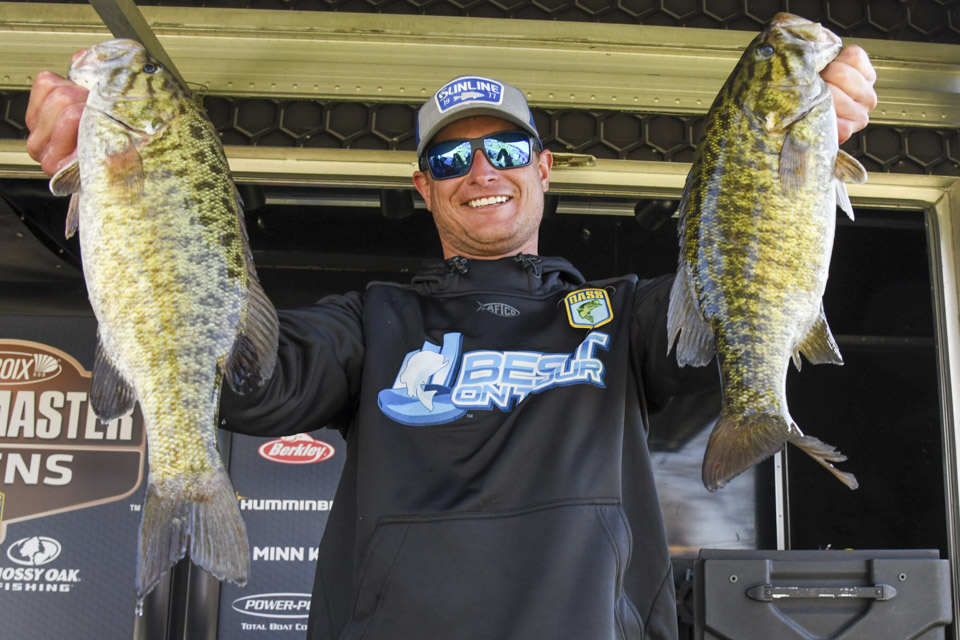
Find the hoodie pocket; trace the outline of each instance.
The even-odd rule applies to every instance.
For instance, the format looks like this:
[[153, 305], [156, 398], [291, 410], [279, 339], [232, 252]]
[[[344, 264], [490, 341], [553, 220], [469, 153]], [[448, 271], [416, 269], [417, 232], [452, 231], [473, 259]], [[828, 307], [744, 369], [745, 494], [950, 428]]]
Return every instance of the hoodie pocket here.
[[351, 625], [342, 636], [342, 640], [448, 640], [519, 640], [620, 639], [637, 640], [642, 637], [640, 620], [622, 592], [621, 580], [630, 552], [629, 531], [619, 505], [613, 501], [558, 502], [519, 510], [490, 513], [446, 514], [434, 517], [384, 518], [379, 523], [362, 564]]

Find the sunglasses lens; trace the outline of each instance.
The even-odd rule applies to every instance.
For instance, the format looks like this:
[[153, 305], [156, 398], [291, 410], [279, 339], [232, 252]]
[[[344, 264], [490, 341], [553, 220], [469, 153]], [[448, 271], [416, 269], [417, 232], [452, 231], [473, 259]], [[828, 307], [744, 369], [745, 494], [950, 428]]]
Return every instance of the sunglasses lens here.
[[466, 174], [469, 169], [471, 161], [471, 141], [451, 141], [438, 144], [428, 150], [427, 154], [430, 171], [435, 179], [442, 179], [455, 177]]
[[486, 155], [492, 165], [498, 169], [506, 169], [525, 166], [531, 162], [531, 149], [530, 138], [525, 134], [517, 132], [507, 132], [490, 136], [484, 139], [484, 147]]

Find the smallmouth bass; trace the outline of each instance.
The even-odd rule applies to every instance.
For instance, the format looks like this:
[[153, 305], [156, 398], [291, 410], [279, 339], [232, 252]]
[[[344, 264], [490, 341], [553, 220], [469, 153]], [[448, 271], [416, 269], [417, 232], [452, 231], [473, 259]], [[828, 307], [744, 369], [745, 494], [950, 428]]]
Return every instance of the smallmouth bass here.
[[670, 348], [675, 342], [677, 362], [682, 365], [705, 366], [716, 353], [721, 375], [722, 409], [707, 446], [702, 471], [703, 483], [711, 492], [790, 442], [801, 448], [852, 489], [858, 487], [854, 476], [836, 469], [832, 463], [847, 459], [833, 447], [801, 432], [787, 409], [785, 385], [789, 360], [800, 370], [800, 352], [812, 363], [843, 363], [824, 315], [822, 303], [832, 249], [837, 205], [854, 218], [844, 181], [865, 182], [866, 170], [839, 147], [833, 99], [819, 72], [840, 52], [841, 39], [819, 24], [780, 12], [748, 46], [708, 112], [679, 207], [680, 259], [670, 298], [667, 326]]
[[220, 579], [245, 585], [249, 572], [249, 547], [236, 496], [217, 449], [217, 414], [222, 378], [240, 393], [256, 388], [273, 374], [278, 340], [277, 314], [258, 281], [243, 220], [241, 205], [215, 128], [181, 85], [134, 40], [113, 40], [93, 46], [71, 63], [68, 78], [90, 91], [78, 131], [77, 159], [51, 178], [51, 191], [57, 195], [72, 194], [67, 217], [67, 237], [79, 230], [83, 270], [91, 304], [98, 321], [98, 346], [91, 380], [90, 405], [103, 422], [128, 412], [139, 401], [147, 429], [149, 474], [139, 536], [136, 589], [140, 602], [156, 585], [164, 573], [189, 550], [190, 560]]

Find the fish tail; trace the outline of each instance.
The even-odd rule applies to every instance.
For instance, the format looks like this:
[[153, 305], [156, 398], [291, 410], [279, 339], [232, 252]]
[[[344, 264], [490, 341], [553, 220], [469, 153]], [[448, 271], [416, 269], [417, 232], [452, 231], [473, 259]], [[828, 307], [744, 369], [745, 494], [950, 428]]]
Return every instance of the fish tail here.
[[703, 485], [712, 492], [722, 488], [729, 480], [778, 451], [786, 442], [801, 433], [784, 415], [769, 413], [760, 413], [745, 415], [724, 408], [711, 434], [705, 453], [702, 470]]
[[191, 561], [220, 580], [228, 580], [242, 587], [247, 581], [249, 574], [249, 548], [245, 525], [239, 510], [236, 494], [225, 470], [219, 469], [196, 482], [179, 480], [156, 482], [151, 478], [146, 491], [141, 522], [137, 570], [137, 596], [140, 601], [157, 585], [164, 574], [189, 551]]
[[790, 442], [797, 446], [829, 471], [851, 490], [857, 489], [859, 485], [855, 476], [851, 473], [839, 471], [831, 462], [841, 462], [847, 460], [846, 456], [837, 451], [835, 447], [810, 436], [804, 436], [796, 438], [792, 438]]

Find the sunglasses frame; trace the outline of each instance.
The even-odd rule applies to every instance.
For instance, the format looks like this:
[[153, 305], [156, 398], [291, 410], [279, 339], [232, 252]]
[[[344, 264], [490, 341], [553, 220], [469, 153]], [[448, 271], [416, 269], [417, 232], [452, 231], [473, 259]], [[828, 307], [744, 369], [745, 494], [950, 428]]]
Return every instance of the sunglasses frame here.
[[[519, 130], [509, 130], [496, 132], [475, 138], [467, 138], [447, 140], [434, 144], [427, 148], [419, 160], [420, 171], [428, 172], [433, 179], [438, 180], [450, 179], [466, 175], [472, 167], [477, 149], [483, 151], [485, 157], [492, 166], [500, 171], [529, 166], [533, 161], [533, 149], [538, 153], [542, 153], [542, 143], [538, 138], [525, 131]], [[484, 142], [489, 139], [494, 139], [505, 134], [519, 134], [529, 141], [531, 148], [530, 158], [526, 163], [502, 168], [497, 167], [489, 157]], [[454, 148], [465, 142], [469, 142], [471, 147], [467, 162], [461, 174], [441, 177], [435, 175], [428, 159], [434, 149], [439, 146], [454, 143]], [[496, 141], [503, 142], [501, 139]]]

